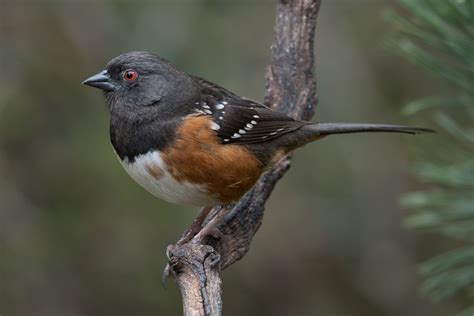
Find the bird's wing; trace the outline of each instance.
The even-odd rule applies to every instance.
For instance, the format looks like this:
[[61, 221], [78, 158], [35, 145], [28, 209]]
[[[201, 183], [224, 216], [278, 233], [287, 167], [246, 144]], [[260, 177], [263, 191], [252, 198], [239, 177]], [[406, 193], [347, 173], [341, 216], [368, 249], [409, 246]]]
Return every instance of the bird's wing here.
[[196, 112], [206, 115], [212, 116], [215, 124], [213, 127], [221, 141], [225, 144], [237, 143], [242, 144], [247, 144], [263, 142], [276, 138], [284, 134], [298, 129], [307, 124], [296, 120], [284, 114], [271, 109], [262, 104], [252, 100], [240, 97], [233, 93], [201, 78], [197, 78], [202, 88], [201, 95], [201, 100], [195, 104]]

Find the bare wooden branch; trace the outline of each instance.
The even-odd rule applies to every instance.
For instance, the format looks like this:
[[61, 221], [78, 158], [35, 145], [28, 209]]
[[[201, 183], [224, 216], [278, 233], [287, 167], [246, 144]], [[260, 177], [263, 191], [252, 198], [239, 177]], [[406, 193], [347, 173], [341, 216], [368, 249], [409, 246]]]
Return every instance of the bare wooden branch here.
[[321, 0], [282, 0], [278, 3], [274, 38], [270, 65], [267, 70], [267, 79], [265, 103], [273, 107], [278, 111], [290, 114], [295, 118], [306, 120], [310, 119], [314, 113], [314, 108], [317, 104], [316, 83], [314, 72], [314, 38], [316, 22]]
[[[290, 157], [285, 157], [270, 170], [265, 173], [253, 188], [236, 204], [225, 208], [217, 207], [211, 210], [199, 231], [191, 240], [182, 238], [176, 245], [169, 246], [167, 252], [169, 263], [163, 276], [172, 275], [180, 290], [183, 298], [184, 315], [211, 316], [221, 315], [222, 308], [220, 271], [243, 257], [248, 251], [252, 238], [262, 223], [265, 203], [276, 184], [290, 167]], [[277, 15], [271, 52], [271, 62], [267, 69], [265, 103], [279, 111], [286, 113], [296, 118], [306, 120], [310, 119], [314, 112], [314, 108], [317, 102], [315, 77], [313, 73], [314, 63], [314, 53], [313, 49], [316, 20], [321, 0], [279, 0], [277, 6]], [[189, 229], [182, 236], [188, 236], [195, 229]]]
[[177, 246], [169, 246], [167, 250], [169, 258], [170, 271], [172, 274], [182, 295], [183, 301], [184, 316], [203, 315], [219, 315], [222, 307], [219, 270], [219, 255], [211, 246], [196, 244], [186, 244]]

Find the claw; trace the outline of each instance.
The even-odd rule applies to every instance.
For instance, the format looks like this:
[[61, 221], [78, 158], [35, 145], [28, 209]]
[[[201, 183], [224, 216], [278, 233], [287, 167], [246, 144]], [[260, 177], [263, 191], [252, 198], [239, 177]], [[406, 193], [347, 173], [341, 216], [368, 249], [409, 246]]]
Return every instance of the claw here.
[[213, 223], [210, 223], [197, 234], [194, 239], [201, 241], [205, 239], [207, 238], [205, 237], [211, 237], [214, 239], [218, 240], [222, 239], [224, 235], [223, 234]]
[[161, 283], [164, 289], [167, 289], [167, 281], [169, 280], [171, 273], [171, 269], [169, 264], [166, 264], [166, 265], [163, 271], [161, 279]]
[[176, 244], [181, 245], [185, 244], [190, 241], [201, 231], [203, 222], [207, 219], [206, 218], [212, 209], [212, 207], [204, 207], [199, 214], [193, 222], [183, 234], [182, 236]]

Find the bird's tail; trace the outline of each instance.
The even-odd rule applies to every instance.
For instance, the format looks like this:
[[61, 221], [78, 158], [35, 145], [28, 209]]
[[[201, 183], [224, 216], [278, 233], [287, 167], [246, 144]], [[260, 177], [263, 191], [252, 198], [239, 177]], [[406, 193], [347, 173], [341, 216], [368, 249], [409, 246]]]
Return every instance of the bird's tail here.
[[290, 148], [295, 148], [329, 135], [336, 134], [381, 132], [413, 134], [428, 133], [434, 133], [434, 130], [427, 128], [397, 125], [352, 123], [314, 123], [303, 126], [299, 131], [299, 137], [290, 141]]
[[373, 124], [344, 123], [315, 123], [307, 125], [303, 128], [309, 131], [316, 136], [319, 135], [324, 136], [322, 135], [340, 134], [349, 133], [372, 132], [383, 132], [404, 133], [409, 134], [432, 133], [436, 131], [426, 128], [405, 126], [397, 125]]

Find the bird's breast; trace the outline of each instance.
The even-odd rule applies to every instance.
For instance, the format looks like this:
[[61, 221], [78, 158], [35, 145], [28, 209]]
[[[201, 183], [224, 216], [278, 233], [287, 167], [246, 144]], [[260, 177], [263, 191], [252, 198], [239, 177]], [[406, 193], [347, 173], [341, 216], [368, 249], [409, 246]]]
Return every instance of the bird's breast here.
[[253, 186], [263, 171], [263, 166], [245, 146], [232, 144], [224, 145], [220, 143], [212, 127], [212, 119], [205, 116], [189, 116], [183, 120], [182, 124], [178, 127], [174, 140], [161, 150], [153, 150], [137, 156], [130, 163], [127, 158], [120, 161], [129, 175], [151, 193], [173, 203], [207, 206], [231, 202], [238, 199]]
[[210, 193], [204, 185], [178, 179], [170, 172], [170, 168], [163, 159], [163, 153], [157, 150], [136, 156], [133, 162], [129, 162], [128, 159], [120, 160], [122, 165], [131, 178], [152, 194], [169, 202], [180, 204], [202, 206], [208, 206], [218, 204], [217, 197]]

